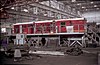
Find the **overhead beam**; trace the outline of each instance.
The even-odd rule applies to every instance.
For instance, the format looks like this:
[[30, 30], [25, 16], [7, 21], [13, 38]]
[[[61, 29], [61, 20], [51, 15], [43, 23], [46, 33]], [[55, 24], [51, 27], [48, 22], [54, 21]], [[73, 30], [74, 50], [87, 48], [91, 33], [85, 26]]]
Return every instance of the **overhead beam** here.
[[47, 1], [45, 0], [0, 0], [0, 9], [3, 8], [7, 8], [13, 6], [20, 6], [32, 3], [36, 2]]

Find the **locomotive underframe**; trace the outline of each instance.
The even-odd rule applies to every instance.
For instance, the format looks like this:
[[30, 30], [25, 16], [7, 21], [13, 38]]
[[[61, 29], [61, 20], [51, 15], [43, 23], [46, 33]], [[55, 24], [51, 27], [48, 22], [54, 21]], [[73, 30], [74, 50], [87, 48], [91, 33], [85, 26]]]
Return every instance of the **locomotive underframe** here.
[[[36, 47], [42, 47], [42, 46], [41, 42], [42, 44], [41, 40], [43, 38], [47, 39], [46, 40], [45, 46], [48, 47], [59, 47], [57, 46], [71, 47], [77, 45], [81, 47], [84, 47], [85, 44], [83, 42], [83, 38], [82, 38], [84, 34], [85, 33], [75, 33], [77, 34], [73, 33], [74, 34], [71, 33], [67, 34], [69, 33], [65, 34], [64, 33], [62, 34], [52, 34], [48, 35], [44, 34], [36, 34], [38, 35], [32, 34], [27, 34], [27, 38], [33, 39], [33, 40], [37, 42], [32, 44], [35, 44]], [[39, 46], [39, 44], [40, 44], [40, 45]]]

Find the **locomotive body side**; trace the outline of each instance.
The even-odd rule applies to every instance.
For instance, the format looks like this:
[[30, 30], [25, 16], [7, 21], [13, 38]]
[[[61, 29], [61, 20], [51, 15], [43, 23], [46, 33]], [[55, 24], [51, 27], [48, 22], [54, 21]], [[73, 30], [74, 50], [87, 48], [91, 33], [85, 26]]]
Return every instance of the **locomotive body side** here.
[[63, 20], [61, 21], [57, 21], [56, 24], [57, 28], [58, 26], [59, 33], [77, 33], [75, 32], [82, 33], [80, 32], [84, 33], [85, 29], [85, 27], [86, 21], [84, 20]]
[[20, 23], [14, 24], [14, 33], [18, 33], [33, 34], [38, 34], [53, 33], [84, 33], [85, 29], [86, 21], [83, 19], [78, 19], [80, 20], [76, 19], [78, 20], [70, 19], [63, 19], [61, 20], [57, 20], [53, 21], [55, 20], [42, 21], [30, 22], [24, 23]]
[[20, 25], [14, 25], [14, 33], [20, 33], [20, 29], [19, 31], [20, 28]]
[[[33, 26], [33, 22], [28, 22], [30, 23], [17, 23], [13, 25], [14, 29], [14, 34], [19, 34], [20, 33], [27, 34], [32, 33], [31, 26]], [[29, 31], [30, 31], [30, 32], [29, 33]]]
[[35, 22], [35, 27], [36, 25], [35, 30], [36, 28], [35, 33], [35, 34], [39, 34], [43, 33], [41, 34], [45, 33], [49, 33], [50, 31], [50, 26], [51, 22], [50, 22], [46, 21], [48, 22], [44, 22], [38, 23], [40, 22]]

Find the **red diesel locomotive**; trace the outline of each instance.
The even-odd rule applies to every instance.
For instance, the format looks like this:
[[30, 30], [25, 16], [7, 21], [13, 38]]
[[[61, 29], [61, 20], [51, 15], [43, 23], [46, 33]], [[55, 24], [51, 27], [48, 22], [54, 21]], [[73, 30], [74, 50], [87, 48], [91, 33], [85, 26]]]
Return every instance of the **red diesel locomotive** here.
[[[28, 37], [29, 36], [32, 38], [36, 38], [36, 37], [40, 38], [44, 37], [49, 40], [50, 40], [51, 37], [54, 41], [54, 39], [58, 39], [59, 40], [58, 44], [61, 45], [62, 43], [62, 42], [68, 45], [69, 46], [70, 46], [77, 43], [82, 46], [83, 46], [82, 41], [82, 37], [84, 34], [85, 30], [85, 26], [87, 22], [86, 21], [84, 18], [74, 18], [70, 19], [64, 19], [52, 20], [38, 21], [27, 22], [21, 23], [17, 23], [13, 25], [14, 27], [14, 32], [12, 33], [17, 34], [24, 34]], [[48, 41], [47, 43], [49, 43]]]

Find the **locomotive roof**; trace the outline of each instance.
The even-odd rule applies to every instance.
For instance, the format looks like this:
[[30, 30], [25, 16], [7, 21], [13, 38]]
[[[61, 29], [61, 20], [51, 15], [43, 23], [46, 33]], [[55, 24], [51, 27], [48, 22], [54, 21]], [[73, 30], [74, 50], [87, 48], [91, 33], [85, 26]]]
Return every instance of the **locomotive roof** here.
[[34, 22], [36, 23], [40, 23], [47, 22], [51, 22], [56, 21], [54, 22], [59, 21], [71, 20], [86, 20], [83, 18], [72, 18], [70, 19], [63, 19], [51, 20], [40, 21]]
[[33, 22], [38, 23], [51, 22], [56, 21], [54, 22], [58, 21], [71, 20], [86, 20], [83, 18], [72, 18], [70, 19], [63, 19], [53, 20], [49, 20], [39, 21], [35, 21], [29, 22], [19, 23], [13, 24], [13, 25], [26, 24], [32, 24]]
[[32, 24], [34, 21], [30, 22], [26, 22], [20, 23], [12, 24], [14, 25], [25, 24]]

